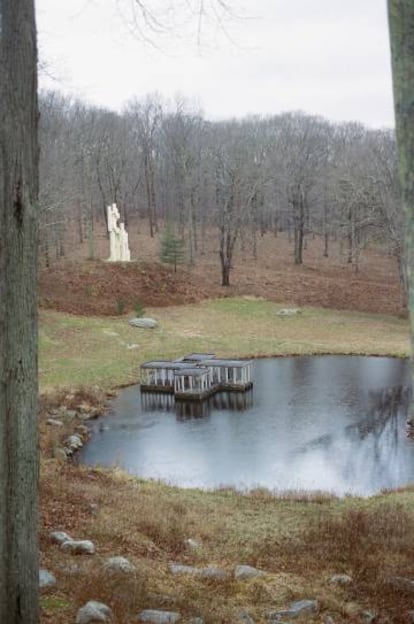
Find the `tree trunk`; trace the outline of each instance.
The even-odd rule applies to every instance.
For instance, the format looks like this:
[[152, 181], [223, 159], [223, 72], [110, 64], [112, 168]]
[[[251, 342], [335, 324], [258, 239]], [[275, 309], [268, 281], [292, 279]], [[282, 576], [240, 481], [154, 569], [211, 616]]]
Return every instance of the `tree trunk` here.
[[[413, 354], [414, 340], [414, 157], [414, 13], [414, 3], [410, 0], [388, 0], [388, 7], [391, 48], [393, 83], [400, 179], [402, 202], [406, 218], [405, 253], [407, 265], [408, 287], [408, 300], [411, 335], [411, 348]], [[413, 405], [411, 405], [411, 414], [414, 413]]]
[[1, 38], [0, 144], [1, 148], [0, 177], [0, 321], [1, 350], [0, 355], [0, 622], [10, 624], [38, 624], [38, 553], [37, 530], [38, 517], [37, 384], [37, 296], [36, 283], [37, 273], [38, 199], [37, 86], [37, 56], [34, 0], [0, 0]]

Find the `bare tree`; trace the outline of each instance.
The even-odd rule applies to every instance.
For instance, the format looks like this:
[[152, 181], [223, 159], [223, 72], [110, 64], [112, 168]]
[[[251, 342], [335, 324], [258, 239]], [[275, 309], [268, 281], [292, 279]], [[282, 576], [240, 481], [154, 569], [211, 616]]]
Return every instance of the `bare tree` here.
[[38, 513], [37, 388], [37, 294], [36, 289], [38, 166], [37, 124], [38, 120], [37, 95], [37, 41], [33, 0], [0, 0], [1, 33], [0, 52], [1, 69], [0, 126], [0, 143], [1, 147], [0, 176], [0, 334], [2, 342], [0, 352], [0, 620], [4, 624], [36, 624], [38, 620], [38, 554], [37, 531]]

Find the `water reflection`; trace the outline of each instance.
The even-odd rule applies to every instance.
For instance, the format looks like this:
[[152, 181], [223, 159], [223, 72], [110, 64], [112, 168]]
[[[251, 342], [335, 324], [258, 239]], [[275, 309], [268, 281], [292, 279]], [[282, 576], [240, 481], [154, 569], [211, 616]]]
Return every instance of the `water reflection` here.
[[177, 420], [184, 420], [188, 418], [205, 418], [209, 416], [213, 410], [243, 411], [253, 406], [253, 390], [245, 392], [220, 392], [203, 401], [176, 401], [172, 394], [166, 394], [145, 392], [141, 396], [141, 406], [144, 411], [151, 412], [165, 411], [175, 413]]
[[348, 492], [367, 494], [406, 483], [414, 479], [414, 445], [406, 438], [405, 423], [409, 403], [407, 361], [388, 358], [374, 358], [329, 356], [285, 358], [256, 361], [254, 368], [254, 390], [247, 393], [220, 393], [201, 403], [175, 402], [172, 395], [140, 394], [138, 386], [123, 390], [113, 403], [113, 413], [102, 420], [103, 429], [96, 435], [81, 453], [80, 460], [89, 463], [113, 464], [116, 460], [125, 468], [142, 476], [159, 478], [184, 486], [214, 487], [224, 484], [246, 487], [264, 486], [273, 489], [325, 489], [341, 494]]

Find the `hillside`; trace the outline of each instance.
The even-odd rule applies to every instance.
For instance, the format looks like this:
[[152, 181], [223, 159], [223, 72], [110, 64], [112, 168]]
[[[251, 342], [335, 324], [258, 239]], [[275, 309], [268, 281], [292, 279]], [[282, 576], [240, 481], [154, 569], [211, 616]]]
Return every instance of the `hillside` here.
[[348, 262], [338, 243], [332, 243], [329, 258], [323, 257], [322, 244], [318, 238], [308, 241], [302, 266], [294, 266], [291, 245], [286, 236], [269, 234], [258, 238], [257, 257], [253, 258], [251, 245], [246, 243], [244, 250], [239, 246], [235, 251], [230, 287], [222, 288], [218, 251], [218, 242], [214, 232], [209, 232], [203, 246], [199, 246], [194, 266], [179, 266], [176, 273], [168, 266], [159, 262], [160, 237], [151, 239], [146, 231], [146, 222], [132, 223], [129, 230], [131, 252], [134, 262], [127, 264], [103, 262], [110, 251], [103, 227], [96, 228], [94, 247], [95, 260], [87, 260], [88, 246], [85, 241], [81, 244], [69, 239], [65, 246], [67, 255], [53, 262], [50, 268], [40, 268], [40, 305], [46, 308], [84, 315], [113, 315], [133, 310], [136, 304], [159, 307], [197, 302], [205, 298], [247, 295], [262, 297], [285, 304], [354, 310], [363, 312], [400, 314], [401, 308], [396, 261], [376, 247], [361, 251], [358, 273]]

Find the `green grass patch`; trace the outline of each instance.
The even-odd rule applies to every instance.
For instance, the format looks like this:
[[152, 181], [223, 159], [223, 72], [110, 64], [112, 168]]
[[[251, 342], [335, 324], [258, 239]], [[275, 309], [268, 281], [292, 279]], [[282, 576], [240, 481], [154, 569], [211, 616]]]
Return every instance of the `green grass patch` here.
[[159, 327], [152, 330], [137, 329], [128, 325], [128, 316], [106, 317], [79, 317], [51, 311], [40, 311], [40, 382], [42, 391], [63, 386], [92, 385], [109, 388], [139, 382], [139, 365], [148, 359], [177, 357], [192, 351], [212, 351], [222, 357], [253, 357], [328, 353], [409, 356], [408, 322], [396, 317], [310, 308], [303, 308], [301, 313], [292, 317], [278, 317], [277, 312], [282, 306], [261, 299], [243, 298], [231, 298], [207, 301], [192, 305], [147, 310], [146, 315], [158, 319]]

